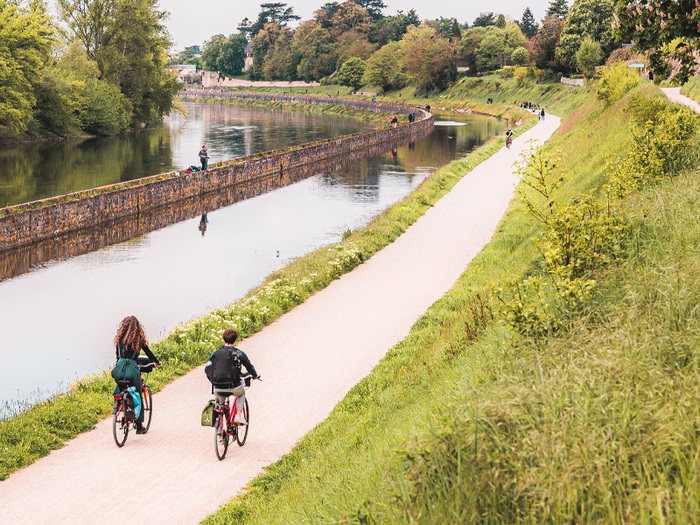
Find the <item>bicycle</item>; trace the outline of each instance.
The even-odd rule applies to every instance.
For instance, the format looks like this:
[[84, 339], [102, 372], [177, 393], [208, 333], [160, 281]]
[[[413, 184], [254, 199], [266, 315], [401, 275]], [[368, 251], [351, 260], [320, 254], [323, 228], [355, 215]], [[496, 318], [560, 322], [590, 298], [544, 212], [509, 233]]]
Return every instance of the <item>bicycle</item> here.
[[506, 140], [506, 148], [509, 150], [512, 144], [512, 139], [511, 137], [507, 137]]
[[[113, 420], [112, 425], [113, 435], [116, 445], [121, 448], [125, 443], [129, 433], [130, 428], [135, 428], [136, 424], [136, 418], [130, 417], [126, 414], [125, 397], [131, 395], [127, 390], [131, 385], [129, 381], [120, 380], [117, 385], [122, 389], [118, 394], [114, 394]], [[146, 378], [156, 365], [145, 356], [138, 356], [137, 361], [137, 365], [141, 374], [142, 391], [141, 396], [142, 401], [141, 408], [144, 412], [143, 434], [147, 433], [150, 427], [152, 418], [152, 393], [150, 388], [146, 383]]]
[[[213, 413], [215, 434], [215, 451], [218, 459], [222, 461], [225, 457], [232, 437], [240, 447], [245, 444], [249, 430], [250, 418], [249, 405], [246, 397], [243, 409], [243, 416], [247, 423], [246, 425], [235, 425], [233, 421], [236, 411], [229, 408], [228, 397], [232, 392], [227, 395], [227, 402], [221, 403], [217, 400], [215, 404]], [[248, 374], [241, 377], [246, 388], [251, 386], [252, 375]], [[233, 404], [237, 401], [234, 399]], [[224, 393], [219, 391], [220, 394]]]

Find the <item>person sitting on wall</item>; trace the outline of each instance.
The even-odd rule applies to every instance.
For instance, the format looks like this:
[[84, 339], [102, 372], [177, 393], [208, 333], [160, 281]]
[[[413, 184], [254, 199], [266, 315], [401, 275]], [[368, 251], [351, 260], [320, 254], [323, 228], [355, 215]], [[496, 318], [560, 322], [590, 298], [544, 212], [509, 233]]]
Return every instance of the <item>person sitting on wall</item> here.
[[204, 144], [202, 148], [199, 153], [200, 163], [201, 161], [202, 170], [206, 170], [208, 166], [208, 160], [209, 160], [207, 148]]

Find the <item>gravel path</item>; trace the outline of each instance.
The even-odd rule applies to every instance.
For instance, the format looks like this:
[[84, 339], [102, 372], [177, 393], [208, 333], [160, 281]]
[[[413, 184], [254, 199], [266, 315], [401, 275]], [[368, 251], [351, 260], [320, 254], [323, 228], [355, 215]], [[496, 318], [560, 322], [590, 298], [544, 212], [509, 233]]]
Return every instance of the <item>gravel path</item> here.
[[[251, 410], [251, 427], [246, 446], [232, 445], [224, 461], [218, 462], [213, 451], [213, 430], [199, 426], [200, 412], [211, 394], [201, 367], [167, 386], [154, 397], [153, 423], [148, 435], [130, 435], [125, 446], [118, 450], [111, 436], [111, 419], [100, 422], [97, 427], [0, 483], [0, 524], [70, 523], [115, 524], [136, 520], [151, 524], [195, 524], [236, 495], [250, 480], [288, 451], [310, 430], [319, 423], [359, 380], [368, 374], [390, 348], [407, 336], [412, 325], [448, 290], [492, 236], [512, 197], [517, 180], [511, 166], [531, 138], [543, 143], [557, 129], [560, 119], [550, 116], [515, 141], [511, 150], [503, 149], [463, 178], [453, 189], [391, 245], [241, 345], [265, 380], [254, 383], [248, 394]], [[142, 491], [143, 509], [136, 511], [125, 495], [126, 489]]]
[[700, 113], [700, 105], [692, 99], [680, 93], [681, 89], [680, 87], [675, 88], [660, 88], [672, 102], [679, 103], [688, 106], [692, 109], [698, 113]]

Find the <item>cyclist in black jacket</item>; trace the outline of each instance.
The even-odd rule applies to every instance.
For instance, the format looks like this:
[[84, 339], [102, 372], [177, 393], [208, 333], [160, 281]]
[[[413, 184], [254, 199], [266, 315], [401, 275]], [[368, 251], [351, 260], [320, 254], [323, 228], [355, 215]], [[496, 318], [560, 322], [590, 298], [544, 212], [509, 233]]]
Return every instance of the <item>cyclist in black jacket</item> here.
[[[241, 377], [241, 370], [238, 364], [239, 362], [254, 379], [260, 379], [259, 375], [244, 352], [233, 346], [239, 334], [234, 329], [228, 329], [223, 332], [224, 345], [211, 354], [205, 366], [205, 373], [212, 383], [212, 390], [221, 404], [225, 404], [230, 395], [236, 396], [236, 410], [234, 418], [234, 424], [241, 425], [248, 425], [243, 415], [243, 409], [245, 401], [245, 389]], [[218, 379], [212, 379], [216, 371], [218, 377], [226, 377], [225, 382]], [[228, 369], [222, 371], [223, 367]]]

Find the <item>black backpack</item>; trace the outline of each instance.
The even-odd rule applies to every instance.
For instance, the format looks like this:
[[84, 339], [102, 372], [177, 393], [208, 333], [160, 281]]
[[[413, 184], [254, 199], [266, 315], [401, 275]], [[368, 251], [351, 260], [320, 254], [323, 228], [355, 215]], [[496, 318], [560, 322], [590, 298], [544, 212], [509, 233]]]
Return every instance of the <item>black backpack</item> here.
[[210, 382], [215, 386], [225, 386], [236, 385], [240, 381], [241, 369], [241, 361], [237, 350], [233, 348], [221, 347], [213, 353], [205, 366], [205, 373]]

